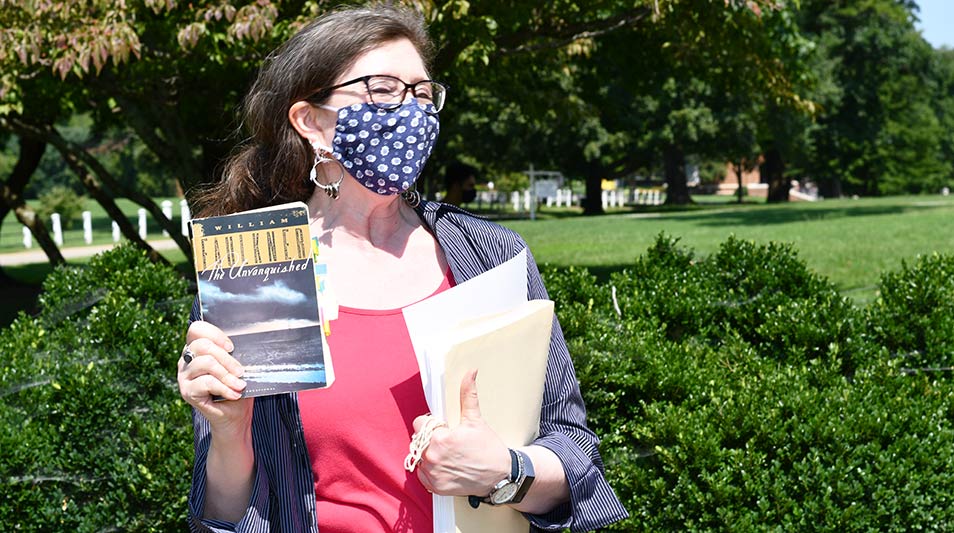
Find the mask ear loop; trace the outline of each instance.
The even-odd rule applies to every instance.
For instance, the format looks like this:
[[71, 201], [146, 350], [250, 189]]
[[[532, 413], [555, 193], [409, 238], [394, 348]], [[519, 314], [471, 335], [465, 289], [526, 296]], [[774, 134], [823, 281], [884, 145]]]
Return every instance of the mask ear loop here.
[[318, 166], [326, 163], [334, 162], [335, 160], [327, 155], [331, 153], [321, 146], [317, 140], [311, 143], [315, 154], [315, 159], [310, 171], [309, 180], [317, 187], [324, 191], [328, 196], [334, 200], [338, 200], [340, 189], [340, 185], [344, 177], [344, 169], [339, 164], [339, 178], [331, 184], [324, 184], [319, 181], [317, 175], [317, 170]]

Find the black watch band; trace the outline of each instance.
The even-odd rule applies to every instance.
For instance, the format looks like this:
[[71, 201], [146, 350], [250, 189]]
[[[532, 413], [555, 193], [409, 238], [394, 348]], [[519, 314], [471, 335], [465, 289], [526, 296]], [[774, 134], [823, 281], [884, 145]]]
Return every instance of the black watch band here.
[[[520, 503], [533, 481], [534, 477], [533, 464], [527, 454], [508, 448], [510, 455], [510, 476], [506, 479], [500, 481], [487, 497], [473, 496], [468, 496], [467, 500], [471, 507], [477, 509], [481, 503], [487, 503], [491, 505], [499, 505], [515, 503]], [[497, 491], [507, 491], [501, 496]]]
[[520, 450], [515, 453], [519, 454], [520, 462], [521, 478], [519, 481], [519, 487], [516, 493], [509, 503], [520, 503], [535, 480], [535, 472], [532, 461], [528, 455]]
[[520, 464], [520, 457], [518, 457], [518, 452], [513, 449], [508, 448], [511, 458], [511, 473], [509, 478], [511, 482], [516, 482], [519, 478], [521, 473]]

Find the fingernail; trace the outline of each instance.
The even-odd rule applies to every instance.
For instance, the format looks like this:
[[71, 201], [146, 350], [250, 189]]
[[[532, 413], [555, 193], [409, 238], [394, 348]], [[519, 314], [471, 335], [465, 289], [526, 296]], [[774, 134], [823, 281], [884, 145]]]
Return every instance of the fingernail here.
[[225, 345], [225, 349], [229, 352], [233, 352], [234, 350], [234, 344], [230, 341], [226, 341]]

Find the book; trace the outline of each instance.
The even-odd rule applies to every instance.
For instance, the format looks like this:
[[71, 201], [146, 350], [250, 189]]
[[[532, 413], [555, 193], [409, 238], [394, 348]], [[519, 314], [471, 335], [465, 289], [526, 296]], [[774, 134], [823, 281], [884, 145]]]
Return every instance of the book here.
[[307, 206], [301, 201], [267, 208], [220, 216], [192, 219], [191, 227], [201, 318], [225, 331], [235, 346], [233, 356], [244, 366], [247, 385], [242, 397], [262, 396], [330, 386], [334, 379], [333, 368], [320, 316], [318, 288]]

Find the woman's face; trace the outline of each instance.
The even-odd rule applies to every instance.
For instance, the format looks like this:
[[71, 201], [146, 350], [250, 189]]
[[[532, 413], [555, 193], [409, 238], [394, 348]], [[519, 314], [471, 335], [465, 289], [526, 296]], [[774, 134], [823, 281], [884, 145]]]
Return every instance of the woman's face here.
[[[359, 56], [352, 66], [338, 77], [334, 84], [337, 84], [367, 75], [387, 75], [397, 77], [409, 85], [428, 78], [427, 72], [420, 56], [413, 44], [407, 38], [387, 42]], [[363, 83], [357, 83], [334, 90], [324, 105], [337, 109], [351, 104], [368, 102], [367, 89]], [[334, 131], [337, 115], [332, 112], [322, 113], [321, 128], [327, 145], [334, 137]]]

